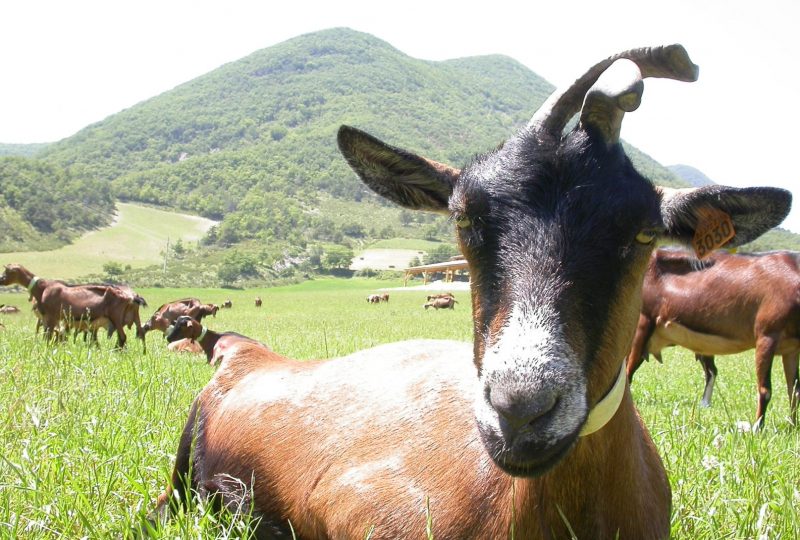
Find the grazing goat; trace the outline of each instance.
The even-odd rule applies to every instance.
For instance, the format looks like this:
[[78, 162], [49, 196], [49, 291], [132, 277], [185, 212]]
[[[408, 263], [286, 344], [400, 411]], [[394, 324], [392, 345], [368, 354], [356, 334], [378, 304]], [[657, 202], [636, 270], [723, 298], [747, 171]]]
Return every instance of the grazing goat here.
[[187, 338], [183, 338], [172, 342], [168, 342], [167, 349], [174, 352], [200, 354], [204, 354], [202, 347], [195, 341]]
[[224, 308], [228, 309], [232, 308], [232, 301], [229, 299], [224, 302], [223, 303], [221, 307]]
[[215, 317], [219, 307], [213, 304], [203, 304], [198, 298], [186, 298], [163, 304], [158, 308], [148, 321], [144, 324], [143, 329], [145, 333], [154, 330], [165, 332], [169, 326], [173, 324], [178, 317], [183, 316], [189, 316], [201, 322], [205, 316], [211, 315]]
[[[296, 362], [246, 343], [237, 344], [193, 403], [180, 441], [170, 490], [158, 497], [159, 511], [178, 504], [195, 492], [229, 506], [243, 506], [259, 518], [257, 534], [262, 538], [358, 538], [371, 529], [370, 538], [424, 538], [428, 508], [434, 537], [453, 539], [518, 538], [666, 538], [670, 531], [670, 488], [662, 462], [633, 405], [623, 366], [639, 311], [642, 278], [657, 236], [686, 241], [707, 224], [706, 210], [725, 212], [736, 229], [731, 246], [751, 240], [782, 221], [789, 209], [792, 194], [780, 189], [712, 186], [691, 191], [658, 189], [632, 167], [618, 139], [623, 113], [638, 107], [646, 75], [693, 81], [698, 73], [682, 46], [631, 50], [598, 63], [566, 90], [551, 97], [524, 128], [498, 148], [458, 170], [386, 144], [357, 129], [342, 125], [337, 136], [340, 150], [361, 179], [377, 193], [405, 207], [451, 214], [472, 279], [474, 342], [414, 341], [385, 345], [330, 361]], [[578, 110], [581, 119], [568, 134], [563, 129]]]
[[762, 425], [771, 394], [771, 371], [774, 355], [782, 355], [790, 407], [790, 421], [795, 425], [800, 388], [798, 381], [798, 353], [800, 349], [800, 256], [789, 251], [739, 255], [718, 250], [700, 261], [690, 253], [673, 249], [659, 249], [652, 256], [644, 279], [641, 314], [627, 362], [629, 381], [648, 354], [653, 354], [660, 362], [662, 348], [677, 344], [695, 352], [704, 369], [706, 381], [702, 404], [709, 407], [717, 372], [713, 355], [735, 354], [755, 348], [758, 402], [754, 430]]
[[380, 300], [380, 295], [376, 294], [371, 294], [366, 297], [367, 302], [369, 303], [373, 303], [375, 304], [380, 303], [381, 299]]
[[255, 303], [255, 307], [262, 307], [262, 300], [260, 297], [256, 297], [254, 303]]
[[427, 310], [430, 307], [434, 307], [435, 310], [442, 309], [449, 309], [453, 310], [455, 305], [457, 302], [454, 297], [450, 296], [444, 296], [442, 297], [434, 298], [425, 303], [423, 307]]
[[209, 364], [214, 365], [221, 362], [234, 344], [246, 342], [258, 345], [269, 351], [267, 346], [246, 336], [233, 332], [218, 333], [210, 330], [199, 322], [187, 316], [180, 316], [167, 331], [165, 336], [170, 345], [184, 340], [188, 340], [199, 345], [202, 351], [206, 354]]
[[25, 286], [32, 298], [46, 337], [50, 339], [61, 330], [62, 325], [91, 333], [94, 338], [96, 329], [107, 326], [110, 336], [113, 332], [117, 332], [117, 348], [123, 348], [127, 339], [123, 328], [136, 324], [137, 334], [145, 348], [145, 340], [138, 314], [140, 306], [146, 305], [146, 301], [130, 288], [111, 285], [68, 285], [58, 280], [48, 280], [39, 278], [19, 264], [5, 265], [3, 274], [0, 278], [0, 285], [15, 284]]

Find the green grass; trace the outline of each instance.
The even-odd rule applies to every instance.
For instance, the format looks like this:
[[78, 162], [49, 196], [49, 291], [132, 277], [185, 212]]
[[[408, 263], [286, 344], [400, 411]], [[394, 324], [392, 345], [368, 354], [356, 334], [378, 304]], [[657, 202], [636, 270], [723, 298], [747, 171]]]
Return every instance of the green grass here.
[[[200, 357], [167, 353], [162, 336], [149, 333], [149, 354], [145, 356], [133, 339], [125, 352], [111, 351], [112, 342], [102, 338], [100, 348], [88, 348], [79, 342], [47, 345], [33, 335], [34, 319], [26, 307], [20, 316], [0, 316], [7, 329], [0, 331], [0, 529], [0, 538], [94, 538], [121, 537], [148, 511], [169, 477], [179, 434], [192, 399], [214, 372]], [[665, 354], [665, 365], [650, 362], [640, 368], [633, 386], [634, 397], [665, 462], [673, 489], [672, 537], [680, 539], [759, 538], [797, 538], [800, 530], [796, 508], [800, 502], [800, 431], [787, 424], [788, 406], [779, 360], [774, 372], [773, 398], [762, 434], [738, 433], [735, 422], [754, 419], [755, 381], [752, 353], [718, 359], [719, 375], [712, 409], [698, 407], [703, 385], [702, 370], [687, 351], [672, 349]], [[333, 357], [376, 344], [417, 337], [469, 339], [472, 332], [468, 302], [461, 301], [454, 311], [423, 311], [424, 291], [391, 292], [390, 304], [367, 305], [365, 295], [395, 283], [383, 281], [319, 279], [288, 287], [240, 291], [217, 289], [139, 289], [150, 304], [146, 315], [166, 301], [191, 294], [211, 303], [231, 298], [233, 307], [208, 320], [212, 329], [237, 331], [264, 341], [278, 352], [301, 359]], [[201, 506], [169, 522], [159, 535], [164, 538], [247, 537], [247, 518], [221, 519]], [[2, 294], [0, 302], [25, 306], [24, 294]], [[252, 305], [257, 294], [265, 303], [259, 310]]]
[[114, 261], [137, 268], [159, 263], [162, 259], [168, 236], [173, 243], [179, 238], [185, 241], [197, 241], [214, 222], [205, 219], [126, 203], [117, 203], [119, 221], [110, 227], [88, 233], [71, 244], [53, 251], [0, 253], [0, 263], [19, 263], [38, 274], [52, 278], [71, 279], [93, 273], [100, 274], [104, 263]]

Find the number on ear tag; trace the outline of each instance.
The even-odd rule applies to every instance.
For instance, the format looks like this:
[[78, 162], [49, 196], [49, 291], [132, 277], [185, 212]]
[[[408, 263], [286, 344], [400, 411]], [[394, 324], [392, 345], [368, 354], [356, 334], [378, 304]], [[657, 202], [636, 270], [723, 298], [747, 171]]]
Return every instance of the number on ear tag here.
[[692, 245], [698, 258], [702, 259], [707, 256], [713, 251], [723, 246], [736, 235], [730, 215], [720, 210], [713, 208], [701, 208], [699, 212], [697, 227], [692, 241]]

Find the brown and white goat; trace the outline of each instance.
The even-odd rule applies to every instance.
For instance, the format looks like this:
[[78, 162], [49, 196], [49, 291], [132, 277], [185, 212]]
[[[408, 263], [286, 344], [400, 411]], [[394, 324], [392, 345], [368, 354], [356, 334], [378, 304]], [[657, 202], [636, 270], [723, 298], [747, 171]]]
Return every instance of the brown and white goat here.
[[267, 346], [253, 339], [234, 332], [219, 333], [211, 330], [189, 316], [180, 316], [166, 332], [165, 336], [170, 345], [185, 340], [198, 344], [206, 356], [209, 364], [214, 365], [221, 362], [229, 353], [232, 346], [239, 343], [246, 342], [258, 345], [269, 351]]
[[785, 251], [751, 254], [732, 254], [718, 250], [700, 261], [691, 253], [673, 249], [658, 249], [652, 256], [644, 279], [641, 314], [627, 362], [629, 381], [650, 353], [660, 361], [663, 347], [678, 345], [695, 352], [704, 369], [706, 382], [701, 404], [710, 406], [717, 371], [713, 355], [737, 354], [755, 348], [758, 403], [754, 428], [758, 429], [762, 424], [771, 395], [771, 374], [774, 355], [782, 355], [784, 371], [790, 403], [790, 421], [795, 425], [800, 391], [798, 380], [798, 353], [800, 349], [800, 254]]
[[[642, 279], [655, 238], [662, 236], [689, 241], [711, 207], [727, 214], [736, 228], [733, 246], [750, 240], [782, 221], [791, 205], [788, 191], [767, 188], [739, 189], [715, 186], [688, 192], [659, 190], [634, 169], [618, 141], [622, 114], [639, 106], [643, 75], [694, 81], [698, 72], [681, 46], [631, 50], [598, 63], [566, 90], [551, 97], [527, 125], [502, 146], [458, 170], [386, 144], [352, 127], [339, 128], [338, 148], [363, 181], [376, 192], [405, 207], [451, 214], [472, 280], [474, 344], [446, 341], [412, 341], [386, 345], [325, 362], [295, 362], [248, 344], [237, 344], [195, 401], [180, 440], [172, 483], [175, 491], [159, 497], [160, 510], [196, 491], [231, 506], [246, 505], [260, 518], [257, 534], [263, 538], [290, 537], [309, 538], [359, 538], [372, 528], [371, 538], [424, 538], [428, 507], [433, 535], [439, 538], [624, 538], [649, 539], [669, 536], [671, 494], [663, 465], [633, 405], [623, 367], [639, 311]], [[562, 133], [569, 119], [580, 110], [580, 119], [573, 131]]]

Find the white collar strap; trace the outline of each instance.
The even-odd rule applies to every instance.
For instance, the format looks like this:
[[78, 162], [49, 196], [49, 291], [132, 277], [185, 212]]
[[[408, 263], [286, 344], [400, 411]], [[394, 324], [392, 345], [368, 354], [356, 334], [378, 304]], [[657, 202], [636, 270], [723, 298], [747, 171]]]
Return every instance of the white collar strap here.
[[32, 293], [33, 289], [40, 280], [42, 278], [35, 276], [30, 280], [30, 281], [27, 287], [28, 292], [32, 297], [33, 291]]
[[201, 326], [202, 330], [198, 338], [197, 338], [194, 340], [198, 342], [201, 341], [205, 336], [207, 331], [207, 327], [203, 326]]
[[623, 361], [619, 374], [612, 388], [595, 406], [590, 412], [584, 425], [579, 434], [581, 437], [589, 435], [604, 427], [616, 413], [623, 398], [626, 384], [626, 362]]

